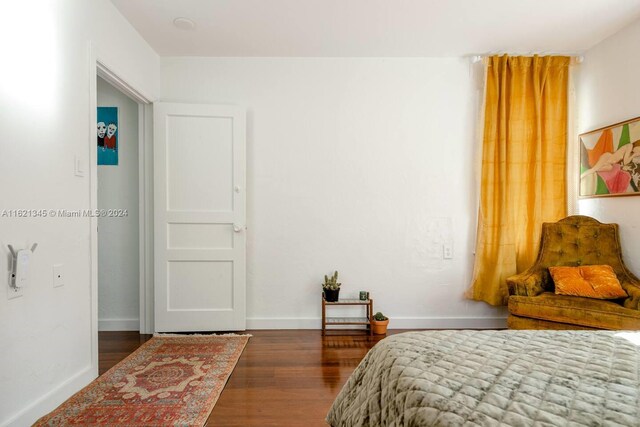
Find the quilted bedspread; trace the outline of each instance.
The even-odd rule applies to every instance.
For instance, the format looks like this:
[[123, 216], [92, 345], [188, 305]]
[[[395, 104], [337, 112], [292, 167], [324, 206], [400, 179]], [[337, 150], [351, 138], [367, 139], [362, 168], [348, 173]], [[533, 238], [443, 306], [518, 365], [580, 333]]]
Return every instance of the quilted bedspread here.
[[411, 332], [391, 336], [379, 342], [367, 355], [353, 373], [335, 401], [327, 417], [331, 426], [574, 426], [640, 426], [640, 333], [607, 331], [511, 331], [437, 331]]

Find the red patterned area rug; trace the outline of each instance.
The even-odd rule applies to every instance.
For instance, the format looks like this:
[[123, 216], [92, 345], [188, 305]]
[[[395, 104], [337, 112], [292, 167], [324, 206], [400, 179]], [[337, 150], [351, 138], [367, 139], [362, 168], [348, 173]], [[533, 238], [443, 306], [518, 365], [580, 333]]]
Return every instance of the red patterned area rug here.
[[249, 335], [160, 335], [152, 338], [121, 362], [74, 395], [52, 412], [39, 420], [34, 426], [203, 426], [213, 408], [249, 339]]

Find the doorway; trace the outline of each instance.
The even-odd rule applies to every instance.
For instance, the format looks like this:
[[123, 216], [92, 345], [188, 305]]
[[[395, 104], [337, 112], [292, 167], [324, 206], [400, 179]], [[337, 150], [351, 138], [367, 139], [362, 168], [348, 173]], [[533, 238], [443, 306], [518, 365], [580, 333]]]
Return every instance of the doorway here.
[[97, 172], [98, 244], [98, 331], [140, 331], [140, 227], [139, 196], [140, 192], [139, 173], [139, 104], [98, 75], [96, 84], [97, 114]]
[[[137, 257], [138, 261], [139, 277], [137, 282], [139, 287], [139, 321], [137, 329], [129, 334], [150, 333], [153, 329], [153, 286], [148, 284], [153, 282], [153, 161], [152, 119], [153, 115], [152, 98], [141, 91], [124, 76], [116, 73], [100, 55], [96, 46], [92, 43], [90, 47], [89, 68], [94, 71], [90, 74], [89, 97], [89, 111], [90, 117], [87, 142], [89, 154], [88, 175], [90, 182], [90, 210], [98, 213], [98, 183], [97, 116], [98, 98], [97, 93], [98, 77], [131, 99], [137, 105], [138, 131], [137, 145], [138, 155], [138, 215], [137, 219], [139, 232], [138, 242], [139, 252]], [[92, 214], [89, 221], [90, 231], [91, 275], [90, 286], [91, 292], [91, 318], [90, 327], [91, 339], [92, 371], [96, 377], [99, 369], [98, 352], [99, 309], [98, 302], [99, 289], [98, 284], [99, 251], [98, 217]]]

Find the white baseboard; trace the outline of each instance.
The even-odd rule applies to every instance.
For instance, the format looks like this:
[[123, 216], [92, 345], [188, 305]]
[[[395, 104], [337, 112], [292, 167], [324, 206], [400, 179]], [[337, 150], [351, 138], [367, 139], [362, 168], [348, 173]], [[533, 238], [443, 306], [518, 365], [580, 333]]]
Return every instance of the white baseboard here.
[[246, 325], [247, 329], [254, 329], [258, 330], [263, 329], [321, 329], [321, 318], [246, 318]]
[[[389, 325], [389, 329], [497, 329], [506, 328], [506, 317], [403, 317], [399, 318], [393, 317]], [[247, 318], [247, 329], [321, 329], [321, 318], [313, 318], [306, 317], [302, 318]], [[139, 319], [99, 319], [98, 331], [139, 331]]]
[[98, 319], [98, 331], [140, 331], [140, 323], [139, 319]]
[[0, 427], [19, 427], [30, 426], [41, 417], [53, 410], [72, 395], [96, 378], [96, 371], [92, 367], [88, 367], [65, 381], [12, 416], [8, 419], [0, 422]]
[[403, 318], [391, 318], [389, 325], [390, 329], [503, 329], [507, 327], [506, 321], [506, 317], [441, 317], [443, 318], [433, 317]]
[[[392, 317], [388, 327], [391, 329], [499, 329], [506, 328], [506, 317], [404, 317], [398, 318]], [[247, 318], [247, 329], [321, 329], [321, 318]]]

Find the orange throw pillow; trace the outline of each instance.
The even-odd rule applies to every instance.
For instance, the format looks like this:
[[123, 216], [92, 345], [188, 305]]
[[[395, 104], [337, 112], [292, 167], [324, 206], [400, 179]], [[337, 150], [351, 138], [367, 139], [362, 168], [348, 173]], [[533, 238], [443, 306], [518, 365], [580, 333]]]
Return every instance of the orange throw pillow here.
[[585, 297], [600, 299], [614, 299], [626, 297], [628, 296], [622, 287], [612, 267], [608, 265], [589, 265], [591, 266], [568, 267], [549, 267], [550, 273], [555, 284], [555, 293], [561, 295], [565, 295]]

